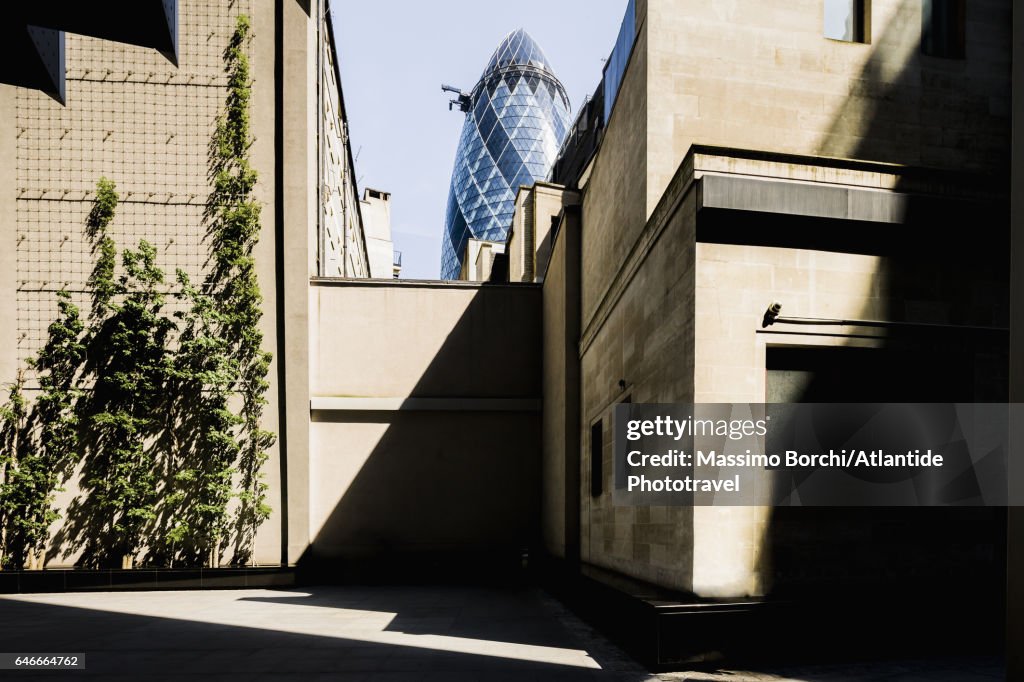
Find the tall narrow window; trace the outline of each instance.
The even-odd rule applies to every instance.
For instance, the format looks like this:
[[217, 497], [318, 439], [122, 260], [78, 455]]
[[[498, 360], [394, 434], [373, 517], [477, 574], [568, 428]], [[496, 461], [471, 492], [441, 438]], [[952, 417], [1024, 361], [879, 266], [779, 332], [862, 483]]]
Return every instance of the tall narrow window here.
[[603, 435], [602, 420], [599, 420], [591, 426], [590, 441], [590, 485], [592, 497], [599, 497], [603, 491]]
[[922, 13], [922, 51], [925, 55], [948, 58], [963, 58], [965, 53], [965, 0], [923, 0]]
[[849, 42], [866, 43], [870, 34], [869, 17], [870, 0], [824, 0], [824, 36], [831, 39]]

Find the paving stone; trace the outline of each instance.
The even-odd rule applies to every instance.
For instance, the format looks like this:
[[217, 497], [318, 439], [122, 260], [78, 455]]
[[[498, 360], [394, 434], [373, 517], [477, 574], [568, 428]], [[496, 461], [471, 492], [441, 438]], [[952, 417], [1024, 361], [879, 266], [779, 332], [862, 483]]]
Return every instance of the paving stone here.
[[[0, 596], [0, 639], [4, 651], [85, 653], [87, 670], [73, 673], [75, 679], [171, 681], [201, 677], [206, 681], [268, 682], [285, 679], [454, 682], [465, 680], [509, 681], [694, 682], [844, 682], [869, 679], [891, 682], [993, 682], [1003, 675], [998, 659], [961, 659], [795, 667], [753, 671], [682, 672], [653, 675], [539, 589], [522, 588], [443, 587], [330, 587], [270, 590], [45, 594]], [[68, 672], [4, 673], [3, 680], [68, 680]]]

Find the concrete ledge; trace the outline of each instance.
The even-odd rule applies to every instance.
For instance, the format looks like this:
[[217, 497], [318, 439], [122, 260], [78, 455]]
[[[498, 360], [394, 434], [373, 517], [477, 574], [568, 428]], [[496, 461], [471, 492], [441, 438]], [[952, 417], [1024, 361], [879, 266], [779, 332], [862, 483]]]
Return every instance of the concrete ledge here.
[[373, 398], [338, 397], [313, 397], [310, 401], [310, 411], [472, 411], [539, 412], [542, 404], [540, 399], [477, 398], [468, 397], [448, 398], [407, 398], [395, 397]]
[[707, 600], [668, 590], [586, 564], [577, 567], [547, 557], [534, 562], [541, 584], [579, 615], [654, 671], [695, 669], [705, 665], [711, 670], [753, 663], [839, 661], [862, 658], [998, 655], [1001, 644], [1001, 601], [990, 593], [980, 600], [966, 599], [935, 584], [923, 584], [917, 593], [910, 594], [883, 583], [836, 585], [830, 592], [813, 591], [800, 595], [780, 594], [760, 599]]
[[0, 571], [0, 593], [31, 593], [97, 591], [220, 589], [237, 588], [291, 587], [296, 585], [295, 569], [291, 567], [238, 567], [234, 568], [204, 568], [182, 569], [144, 568], [126, 570], [116, 569], [91, 570], [83, 569], [50, 569], [31, 571]]
[[694, 144], [685, 155], [694, 159], [694, 167], [701, 173], [709, 173], [777, 178], [849, 186], [869, 187], [910, 192], [988, 200], [1006, 199], [1009, 192], [1009, 184], [1005, 177], [986, 172], [957, 170], [825, 156], [793, 154], [752, 149]]
[[822, 185], [798, 181], [704, 175], [698, 185], [698, 211], [706, 209], [720, 209], [852, 221], [904, 224], [914, 219], [963, 219], [978, 213], [978, 204], [974, 202], [938, 196], [926, 196], [895, 192], [890, 190]]
[[[923, 248], [949, 252], [950, 247], [931, 230], [932, 225], [953, 222], [982, 227], [1004, 224], [1008, 202], [1004, 179], [982, 173], [953, 171], [828, 157], [807, 156], [694, 144], [687, 152], [640, 233], [628, 249], [590, 316], [584, 319], [578, 355], [583, 356], [680, 206], [694, 195], [698, 214], [696, 241], [875, 254], [908, 244], [916, 258]], [[988, 239], [961, 240], [956, 251], [991, 249]], [[822, 220], [834, 220], [831, 228], [823, 229]], [[982, 232], [995, 233], [994, 227]]]
[[511, 288], [540, 290], [542, 285], [537, 283], [529, 282], [496, 283], [490, 282], [480, 282], [457, 280], [380, 279], [331, 277], [311, 277], [309, 281], [312, 287], [351, 287], [374, 288], [410, 288], [433, 289], [506, 289]]

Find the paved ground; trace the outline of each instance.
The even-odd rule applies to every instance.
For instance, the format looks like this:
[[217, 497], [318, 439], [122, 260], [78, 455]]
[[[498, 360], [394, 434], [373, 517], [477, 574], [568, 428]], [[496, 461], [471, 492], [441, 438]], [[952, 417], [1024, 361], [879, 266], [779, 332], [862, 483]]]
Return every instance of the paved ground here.
[[50, 652], [85, 653], [86, 671], [14, 673], [0, 670], [0, 679], [179, 680], [201, 676], [206, 680], [268, 681], [275, 680], [469, 681], [562, 680], [656, 681], [801, 682], [851, 682], [855, 680], [884, 680], [888, 682], [994, 682], [1003, 678], [997, 660], [961, 660], [795, 668], [774, 671], [650, 674], [539, 590], [439, 587], [348, 587], [278, 590], [50, 594], [0, 596], [0, 652]]

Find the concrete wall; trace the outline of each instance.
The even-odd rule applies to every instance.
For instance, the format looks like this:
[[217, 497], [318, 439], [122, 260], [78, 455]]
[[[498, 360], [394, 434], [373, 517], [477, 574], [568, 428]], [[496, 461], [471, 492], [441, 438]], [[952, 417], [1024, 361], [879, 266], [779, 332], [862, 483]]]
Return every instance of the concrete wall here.
[[[913, 266], [908, 260], [844, 255], [848, 245], [831, 245], [828, 253], [784, 255], [770, 249], [698, 245], [699, 218], [695, 179], [705, 174], [869, 187], [875, 192], [954, 194], [975, 191], [974, 199], [997, 207], [1006, 197], [1000, 173], [1005, 173], [1009, 138], [1009, 2], [985, 0], [969, 4], [965, 61], [920, 56], [921, 1], [879, 0], [871, 3], [872, 31], [868, 45], [825, 40], [821, 2], [652, 0], [638, 4], [638, 37], [614, 108], [592, 166], [583, 174], [581, 455], [583, 484], [587, 489], [590, 427], [603, 419], [605, 494], [581, 500], [583, 560], [665, 586], [715, 596], [760, 593], [754, 537], [766, 514], [752, 511], [613, 508], [610, 504], [610, 407], [619, 401], [764, 400], [764, 356], [757, 355], [754, 331], [775, 287], [786, 292], [784, 304], [798, 315], [856, 315], [862, 318], [937, 320], [963, 324], [998, 324], [1006, 299], [999, 292], [997, 267], [988, 275], [977, 269], [949, 278]], [[755, 170], [746, 159], [721, 159], [719, 166], [695, 168], [687, 152], [704, 143], [740, 149], [858, 159], [979, 173], [930, 185], [896, 166], [844, 167], [842, 162], [798, 166], [790, 157], [776, 157]], [[991, 358], [979, 362], [980, 389], [993, 396], [1006, 375]], [[753, 184], [747, 190], [787, 203], [785, 188]], [[775, 220], [734, 239], [764, 238], [787, 223]], [[799, 201], [787, 210], [825, 216]], [[912, 291], [909, 301], [896, 308], [895, 291]], [[893, 222], [909, 219], [904, 208], [894, 209]]]
[[492, 274], [496, 258], [500, 255], [502, 247], [500, 244], [481, 242], [477, 250], [473, 265], [473, 276], [465, 278], [474, 281], [489, 281]]
[[464, 281], [477, 282], [489, 281], [495, 259], [498, 254], [504, 253], [507, 248], [511, 245], [511, 241], [508, 245], [498, 242], [468, 238], [462, 263], [459, 279]]
[[1006, 171], [1009, 145], [1009, 1], [981, 0], [969, 4], [967, 30], [967, 58], [961, 61], [920, 56], [921, 0], [875, 0], [871, 4], [872, 32], [870, 44], [839, 43], [822, 37], [823, 4], [817, 0], [747, 0], [708, 2], [700, 0], [653, 0], [638, 4], [638, 36], [618, 96], [585, 187], [583, 317], [588, 321], [630, 251], [691, 145], [699, 144], [879, 161], [963, 170]]
[[531, 266], [534, 248], [534, 208], [532, 200], [532, 189], [522, 185], [517, 191], [512, 220], [512, 228], [506, 242], [506, 250], [509, 261], [509, 282], [533, 281], [523, 279], [528, 266], [528, 260]]
[[[272, 69], [274, 44], [273, 23], [258, 25], [266, 13], [253, 16], [253, 2], [236, 2], [230, 11], [187, 0], [180, 5], [181, 33], [179, 67], [154, 50], [70, 34], [66, 38], [68, 96], [77, 98], [66, 107], [37, 90], [7, 88], [3, 96], [13, 116], [4, 119], [4, 136], [15, 147], [5, 166], [13, 173], [17, 233], [2, 251], [16, 253], [18, 317], [14, 325], [18, 343], [4, 345], [4, 352], [20, 361], [34, 353], [42, 343], [56, 304], [54, 293], [64, 286], [78, 294], [78, 303], [86, 304], [86, 285], [93, 259], [84, 229], [97, 181], [104, 175], [116, 183], [121, 202], [109, 231], [120, 248], [135, 248], [144, 237], [158, 249], [158, 263], [170, 276], [178, 266], [197, 279], [202, 274], [207, 250], [203, 243], [203, 213], [210, 190], [205, 174], [207, 147], [227, 92], [222, 53], [234, 29], [237, 14], [249, 14], [256, 22], [251, 52], [257, 69], [266, 69], [259, 53], [268, 51]], [[260, 199], [273, 200], [274, 167], [272, 163], [258, 165]], [[255, 152], [261, 162], [273, 137], [272, 121], [256, 118], [261, 147]], [[264, 87], [273, 95], [272, 79], [253, 91], [256, 98]], [[273, 223], [266, 232], [272, 243]]]
[[[281, 442], [283, 425], [281, 419], [285, 399], [282, 393], [281, 371], [283, 339], [280, 328], [281, 282], [277, 271], [280, 255], [279, 233], [283, 228], [279, 220], [281, 204], [278, 190], [282, 181], [277, 164], [278, 80], [276, 73], [278, 54], [276, 39], [277, 13], [267, 2], [251, 6], [253, 34], [250, 65], [254, 81], [253, 85], [250, 118], [254, 140], [250, 150], [250, 161], [261, 176], [254, 193], [262, 208], [262, 233], [253, 253], [264, 306], [260, 327], [264, 335], [264, 347], [274, 353], [268, 376], [267, 405], [264, 414], [264, 427], [278, 434], [279, 442], [272, 447], [264, 473], [271, 492], [269, 503], [273, 510], [270, 518], [261, 528], [256, 538], [254, 561], [265, 565], [282, 563], [282, 530], [286, 524], [284, 496], [280, 492], [283, 485], [281, 473], [284, 457]], [[184, 13], [186, 6], [179, 6], [179, 12]]]
[[923, 0], [871, 0], [871, 36], [867, 44], [834, 41], [822, 37], [824, 3], [817, 0], [648, 0], [648, 161], [647, 212], [653, 209], [689, 147], [696, 143], [967, 170], [1004, 171], [1009, 158], [1010, 0], [973, 0], [967, 3], [966, 60], [922, 56], [920, 48]]
[[310, 481], [308, 460], [309, 442], [310, 311], [309, 278], [317, 273], [319, 196], [318, 175], [318, 121], [308, 113], [317, 110], [317, 59], [318, 39], [317, 6], [295, 2], [279, 3], [280, 69], [278, 112], [280, 162], [285, 172], [281, 182], [280, 228], [278, 233], [281, 280], [279, 284], [281, 300], [278, 307], [280, 342], [278, 349], [282, 398], [280, 443], [283, 451], [281, 491], [285, 522], [281, 534], [282, 561], [293, 565], [307, 548], [310, 540], [308, 498]]
[[565, 206], [571, 204], [575, 205], [578, 201], [578, 197], [574, 192], [566, 193], [562, 186], [538, 183], [533, 186], [532, 199], [534, 206], [532, 213], [533, 217], [534, 250], [528, 263], [529, 267], [524, 274], [524, 281], [542, 281], [551, 255], [554, 223]]
[[[109, 231], [120, 249], [136, 247], [143, 238], [158, 248], [157, 263], [171, 280], [176, 267], [184, 269], [195, 281], [202, 278], [207, 257], [202, 216], [210, 190], [206, 180], [207, 146], [227, 93], [222, 54], [240, 13], [251, 17], [253, 40], [249, 50], [253, 80], [251, 163], [260, 176], [254, 194], [263, 207], [261, 240], [254, 254], [266, 306], [261, 324], [267, 350], [277, 347], [276, 231], [277, 201], [275, 151], [275, 11], [272, 3], [237, 2], [227, 9], [202, 2], [183, 0], [179, 8], [181, 43], [177, 68], [156, 51], [72, 34], [66, 36], [67, 80], [67, 107], [36, 91], [5, 86], [0, 93], [0, 150], [4, 150], [6, 180], [0, 202], [0, 236], [7, 244], [0, 250], [8, 260], [0, 300], [0, 315], [9, 338], [0, 351], [0, 382], [12, 381], [18, 368], [37, 351], [56, 312], [56, 291], [65, 287], [83, 310], [88, 310], [88, 279], [94, 261], [84, 229], [97, 181], [104, 176], [116, 182], [121, 201]], [[269, 501], [275, 512], [257, 536], [255, 561], [263, 564], [280, 561], [281, 497], [272, 495]], [[279, 431], [277, 362], [271, 370], [264, 429]], [[267, 482], [278, 491], [279, 448], [273, 447], [267, 466]], [[55, 546], [51, 566], [73, 565], [77, 554]], [[77, 495], [73, 481], [57, 499], [62, 507]]]
[[[885, 334], [857, 328], [823, 327], [802, 335], [785, 328], [759, 329], [763, 313], [772, 300], [783, 301], [784, 313], [800, 317], [897, 320], [1000, 328], [1007, 321], [1006, 269], [992, 262], [991, 254], [1003, 248], [999, 188], [939, 173], [924, 173], [852, 162], [820, 162], [724, 150], [697, 150], [686, 158], [591, 321], [585, 321], [580, 345], [582, 373], [582, 560], [667, 587], [714, 598], [765, 594], [773, 576], [768, 551], [789, 541], [795, 525], [763, 508], [624, 508], [611, 506], [611, 406], [626, 399], [636, 402], [765, 402], [766, 351], [771, 346], [865, 345], [882, 349], [897, 343]], [[956, 342], [951, 350], [934, 339], [909, 341], [923, 351], [969, 353], [969, 360], [947, 354], [951, 378], [962, 362], [969, 362], [968, 395], [959, 400], [1003, 400], [1005, 396], [1005, 341], [995, 337], [982, 342]], [[935, 213], [960, 221], [952, 206], [969, 204], [979, 225], [971, 246], [952, 247], [926, 239]], [[588, 496], [590, 427], [600, 418], [604, 429], [603, 494]], [[889, 201], [902, 208], [881, 211], [901, 234], [879, 233], [847, 212], [863, 200], [877, 208]], [[973, 540], [990, 548], [994, 517], [984, 514], [958, 521], [957, 528], [973, 527]], [[906, 387], [882, 383], [871, 387], [871, 400], [906, 399]], [[860, 243], [814, 247], [815, 235], [856, 235]], [[893, 563], [916, 561], [912, 539]], [[820, 201], [838, 190], [843, 198], [831, 208]], [[779, 246], [804, 239], [808, 248]], [[856, 570], [840, 570], [837, 577], [847, 580]], [[726, 204], [736, 213], [723, 218]], [[902, 517], [895, 523], [915, 527]]]
[[570, 210], [562, 218], [557, 235], [553, 240], [549, 264], [539, 275], [543, 280], [543, 386], [541, 498], [542, 537], [545, 550], [551, 555], [572, 561], [578, 561], [580, 553], [580, 500], [583, 493], [580, 472], [580, 372], [577, 340], [580, 334], [580, 228], [578, 211]]
[[[0, 354], [4, 382], [36, 351], [56, 310], [55, 292], [65, 286], [84, 310], [89, 293], [86, 283], [94, 260], [83, 228], [100, 176], [115, 180], [122, 201], [109, 230], [121, 248], [135, 246], [144, 237], [158, 248], [158, 264], [168, 274], [181, 267], [196, 281], [202, 279], [207, 258], [202, 215], [210, 189], [205, 174], [208, 143], [227, 93], [222, 54], [240, 13], [251, 16], [252, 132], [251, 163], [260, 176], [254, 193], [262, 208], [262, 235], [254, 254], [264, 302], [261, 324], [265, 348], [273, 352], [263, 427], [279, 435], [264, 470], [273, 514], [256, 535], [255, 563], [294, 563], [309, 545], [309, 277], [318, 274], [319, 224], [330, 223], [346, 186], [352, 194], [346, 201], [349, 213], [358, 212], [347, 154], [348, 140], [328, 29], [322, 1], [236, 2], [229, 7], [185, 0], [180, 4], [181, 44], [178, 67], [151, 50], [73, 35], [67, 36], [69, 106], [64, 107], [39, 92], [5, 87], [0, 90], [0, 142], [12, 162], [3, 166], [8, 180], [0, 194], [0, 237], [9, 243], [0, 251], [10, 262], [0, 283], [0, 319], [11, 337]], [[55, 546], [51, 566], [72, 565], [76, 554]], [[62, 507], [78, 494], [73, 481], [57, 500]], [[336, 184], [330, 197], [321, 197], [320, 178]], [[365, 249], [360, 242], [349, 251], [365, 265]], [[361, 225], [349, 237], [361, 241]]]
[[[887, 331], [862, 327], [806, 327], [798, 333], [785, 325], [761, 330], [759, 321], [770, 301], [782, 301], [785, 315], [855, 319], [922, 319], [914, 310], [942, 311], [941, 316], [924, 319], [961, 319], [980, 326], [999, 326], [1005, 321], [1005, 273], [978, 264], [921, 258], [912, 265], [897, 258], [798, 249], [698, 243], [695, 348], [695, 401], [700, 402], [764, 402], [768, 399], [766, 381], [767, 352], [773, 348], [857, 347], [873, 349], [882, 355], [894, 344]], [[897, 582], [903, 569], [933, 552], [925, 546], [936, 525], [945, 519], [944, 543], [961, 546], [977, 543], [980, 555], [993, 550], [989, 510], [968, 510], [965, 518], [953, 519], [941, 509], [909, 510], [927, 514], [882, 515], [871, 509], [854, 510], [842, 518], [832, 509], [809, 525], [806, 521], [820, 510], [802, 509], [730, 508], [699, 507], [694, 510], [693, 592], [706, 596], [762, 595], [784, 584], [789, 588], [813, 574], [816, 581], [856, 582], [875, 578], [870, 569], [837, 559], [835, 564], [820, 560], [836, 542], [857, 550], [858, 556], [887, 553], [889, 580]], [[951, 354], [944, 361], [951, 376], [967, 361], [976, 377], [974, 393], [959, 400], [1004, 401], [1004, 353], [997, 345], [985, 344], [970, 351], [966, 360]], [[881, 384], [851, 388], [849, 400], [941, 400], [924, 390], [911, 397], [907, 387]], [[893, 550], [867, 528], [886, 528], [885, 542], [891, 543], [905, 525], [920, 531], [906, 535]], [[773, 555], [805, 553], [803, 570], [773, 561]], [[948, 291], [964, 291], [962, 300], [951, 300]], [[930, 569], [918, 568], [920, 581], [924, 581]], [[920, 350], [940, 341], [933, 336]], [[941, 561], [936, 558], [929, 567], [936, 570]]]
[[[702, 192], [689, 194], [685, 202], [700, 202], [709, 215], [707, 228], [698, 227], [697, 259], [694, 397], [697, 402], [761, 402], [769, 399], [766, 382], [767, 352], [774, 347], [851, 346], [876, 349], [880, 355], [886, 352], [936, 353], [950, 387], [964, 374], [963, 387], [954, 397], [884, 379], [847, 394], [850, 401], [1003, 401], [1006, 396], [1006, 339], [997, 334], [967, 339], [933, 333], [904, 338], [882, 329], [832, 326], [760, 329], [761, 318], [770, 302], [781, 301], [784, 315], [855, 320], [885, 320], [1005, 328], [1008, 306], [1006, 266], [991, 256], [1005, 248], [1005, 200], [998, 185], [895, 167], [870, 167], [851, 162], [815, 168], [812, 163], [773, 164], [753, 159], [728, 161], [695, 154], [693, 174], [701, 180]], [[806, 553], [806, 565], [816, 567], [817, 579], [844, 582], [873, 579], [869, 570], [821, 560], [830, 542], [862, 548], [861, 554], [888, 552], [891, 584], [898, 582], [901, 570], [916, 570], [923, 583], [929, 569], [907, 568], [935, 549], [926, 547], [929, 528], [948, 527], [946, 542], [966, 546], [976, 542], [980, 553], [995, 551], [991, 532], [1000, 523], [992, 510], [968, 511], [956, 519], [941, 510], [920, 510], [923, 514], [885, 515], [872, 510], [814, 520], [796, 510], [697, 508], [694, 513], [694, 592], [707, 596], [763, 595], [777, 582], [806, 580], [773, 564], [772, 553]], [[875, 202], [890, 197], [903, 208], [890, 218], [900, 233], [874, 233], [848, 249], [778, 248], [770, 243], [788, 243], [784, 224], [754, 212], [753, 204], [726, 221], [713, 217], [711, 179], [740, 177], [797, 180], [804, 192], [810, 179], [833, 188], [844, 187]], [[928, 240], [933, 212], [927, 205], [951, 200], [971, 203], [978, 226], [970, 245], [948, 246]], [[764, 235], [748, 245], [704, 242], [731, 238], [722, 232], [746, 220], [750, 223], [749, 235]], [[890, 538], [906, 532], [897, 549], [873, 547], [866, 529], [888, 527]], [[838, 222], [807, 230], [868, 234], [869, 226]], [[788, 205], [825, 218], [824, 206], [797, 200]], [[991, 568], [981, 563], [957, 568], [967, 581]], [[737, 191], [746, 194], [761, 181], [736, 183]], [[798, 546], [800, 537], [815, 538], [816, 550]], [[961, 222], [948, 207], [947, 220]], [[783, 197], [783, 187], [772, 190]]]
[[[19, 195], [16, 164], [6, 163], [0, 165], [0, 236], [3, 246], [0, 250], [0, 328], [3, 332], [0, 355], [0, 375], [9, 381], [15, 376], [20, 364], [19, 355], [16, 351], [18, 336], [17, 252], [15, 247], [18, 239], [17, 210]], [[17, 131], [16, 118], [18, 89], [9, 85], [0, 85], [0, 158], [8, 159], [17, 158]]]
[[369, 277], [377, 279], [390, 279], [396, 277], [394, 246], [392, 238], [390, 204], [391, 194], [366, 188], [360, 203], [369, 262]]
[[583, 190], [583, 220], [585, 225], [582, 244], [582, 306], [584, 322], [590, 319], [616, 271], [646, 222], [647, 172], [647, 106], [649, 90], [647, 74], [648, 64], [648, 21], [639, 18], [637, 38], [617, 99], [598, 151]]
[[[589, 460], [591, 428], [601, 419], [603, 433], [603, 493], [596, 497], [584, 493], [581, 506], [582, 560], [658, 584], [685, 590], [691, 588], [692, 509], [679, 507], [615, 507], [612, 503], [612, 408], [625, 399], [640, 403], [689, 402], [693, 395], [694, 360], [693, 355], [695, 254], [695, 215], [693, 207], [671, 203], [653, 219], [638, 241], [646, 247], [633, 250], [619, 272], [610, 281], [608, 292], [590, 318], [584, 309], [581, 340], [582, 472], [585, 492], [589, 490], [592, 468]], [[590, 215], [584, 198], [583, 283], [587, 282], [586, 246]]]
[[513, 222], [514, 229], [508, 241], [509, 265], [509, 282], [536, 282], [542, 278], [550, 257], [553, 220], [557, 218], [564, 205], [578, 201], [575, 193], [566, 194], [562, 186], [539, 182], [529, 187], [521, 187], [517, 194]]
[[532, 286], [314, 281], [312, 288], [314, 359], [311, 367], [312, 403], [309, 504], [312, 542], [310, 561], [332, 556], [353, 559], [411, 553], [496, 552], [511, 555], [534, 544], [538, 534], [540, 444], [541, 348], [540, 289]]

